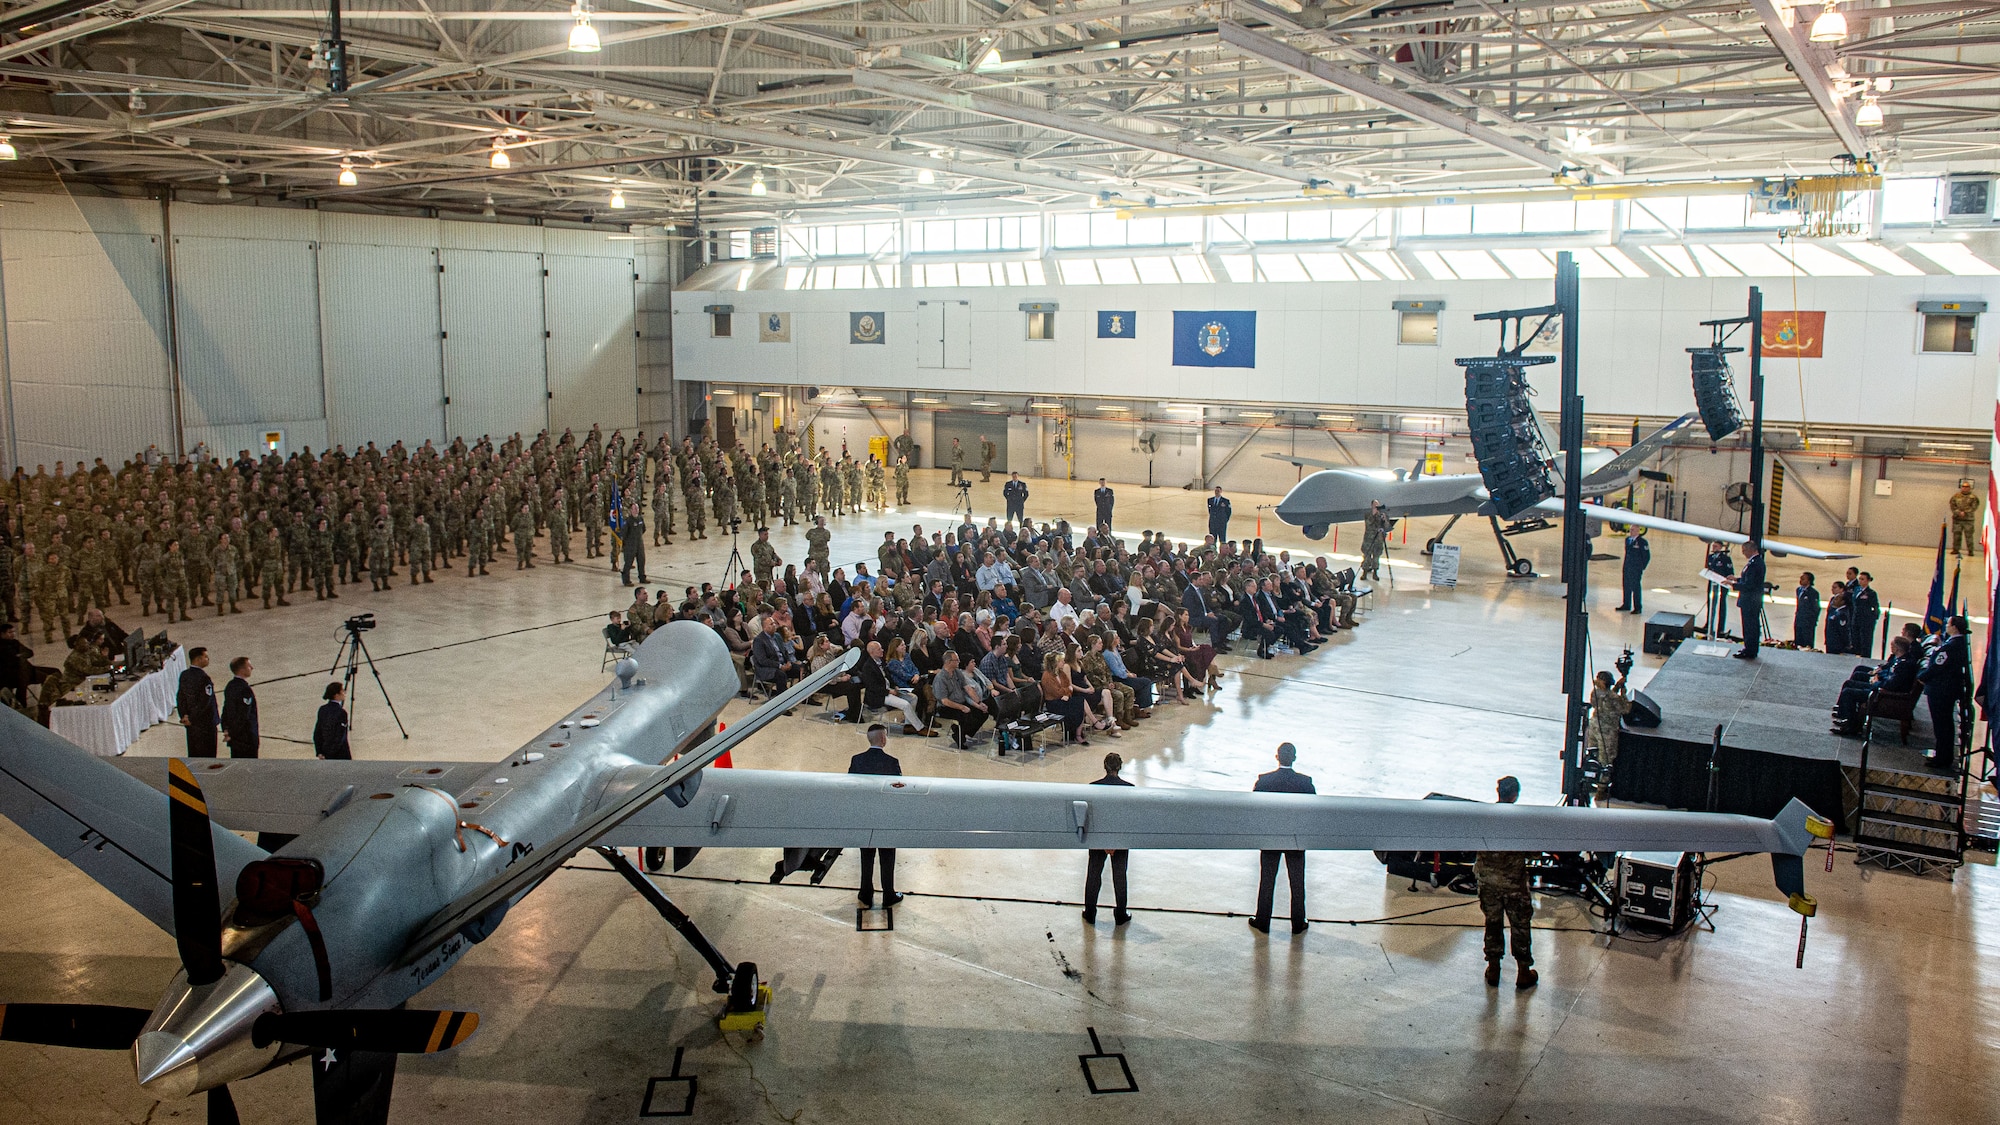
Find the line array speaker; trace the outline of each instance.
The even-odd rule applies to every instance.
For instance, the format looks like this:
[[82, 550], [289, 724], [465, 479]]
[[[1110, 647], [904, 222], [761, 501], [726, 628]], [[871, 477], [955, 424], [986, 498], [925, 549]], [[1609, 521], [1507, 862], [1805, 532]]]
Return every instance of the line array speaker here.
[[1553, 357], [1511, 355], [1460, 358], [1455, 363], [1465, 368], [1467, 413], [1474, 455], [1498, 516], [1509, 520], [1555, 494], [1551, 460], [1530, 400], [1532, 392], [1525, 375], [1527, 365], [1551, 361]]
[[1729, 347], [1712, 346], [1686, 349], [1690, 355], [1693, 387], [1698, 413], [1712, 441], [1719, 441], [1742, 427], [1742, 415], [1734, 390], [1731, 370], [1727, 355], [1744, 349]]

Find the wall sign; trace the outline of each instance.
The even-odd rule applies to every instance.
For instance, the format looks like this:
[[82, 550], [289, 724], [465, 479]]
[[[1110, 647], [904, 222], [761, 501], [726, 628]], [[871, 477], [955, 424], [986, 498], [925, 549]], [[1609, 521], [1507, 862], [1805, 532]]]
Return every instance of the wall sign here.
[[1136, 339], [1136, 310], [1099, 310], [1098, 315], [1098, 324], [1097, 337], [1105, 339]]
[[1767, 310], [1762, 313], [1762, 352], [1766, 356], [1822, 358], [1826, 315], [1825, 311], [1797, 311]]
[[850, 312], [850, 342], [854, 344], [884, 344], [886, 339], [885, 313], [880, 312]]
[[791, 342], [791, 327], [790, 314], [781, 312], [766, 312], [759, 317], [759, 341], [786, 343]]

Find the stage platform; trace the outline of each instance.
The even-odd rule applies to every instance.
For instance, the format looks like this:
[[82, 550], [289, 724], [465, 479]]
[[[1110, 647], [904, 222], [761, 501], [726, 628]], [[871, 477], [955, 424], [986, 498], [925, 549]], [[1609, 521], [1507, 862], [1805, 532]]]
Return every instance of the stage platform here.
[[[1722, 727], [1722, 747], [1717, 758], [1716, 811], [1770, 817], [1795, 797], [1850, 831], [1863, 740], [1830, 734], [1830, 714], [1840, 688], [1857, 663], [1873, 663], [1853, 656], [1764, 648], [1756, 661], [1735, 660], [1733, 643], [1691, 639], [1681, 645], [1643, 690], [1662, 710], [1659, 728], [1625, 728], [1611, 788], [1614, 799], [1684, 809], [1708, 808], [1710, 746], [1717, 727]], [[1933, 742], [1926, 708], [1919, 704], [1908, 747], [1900, 744], [1898, 724], [1876, 719], [1870, 767], [1912, 773], [1932, 772], [1919, 753]]]

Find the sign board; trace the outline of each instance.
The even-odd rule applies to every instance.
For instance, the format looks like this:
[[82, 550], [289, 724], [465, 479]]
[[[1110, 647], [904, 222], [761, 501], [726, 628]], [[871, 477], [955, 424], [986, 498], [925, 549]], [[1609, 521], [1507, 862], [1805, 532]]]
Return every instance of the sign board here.
[[284, 436], [283, 431], [268, 431], [263, 434], [263, 443], [267, 450], [275, 451], [283, 444]]
[[1444, 455], [1440, 452], [1430, 452], [1425, 454], [1424, 474], [1428, 476], [1437, 476], [1443, 473]]
[[1452, 544], [1438, 544], [1433, 547], [1431, 565], [1430, 584], [1434, 587], [1454, 588], [1458, 577], [1460, 558], [1460, 547]]

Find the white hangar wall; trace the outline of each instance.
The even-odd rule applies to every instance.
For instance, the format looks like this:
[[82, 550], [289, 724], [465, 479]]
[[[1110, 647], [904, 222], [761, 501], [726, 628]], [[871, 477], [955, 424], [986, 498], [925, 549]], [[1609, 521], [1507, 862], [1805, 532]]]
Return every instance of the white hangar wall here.
[[[714, 382], [754, 382], [1409, 409], [1463, 410], [1462, 377], [1454, 358], [1494, 351], [1495, 329], [1471, 319], [1478, 311], [1543, 304], [1552, 299], [1548, 282], [1410, 282], [1326, 283], [799, 291], [682, 291], [674, 294], [674, 360], [678, 379]], [[1769, 420], [1944, 429], [1981, 429], [2000, 371], [1993, 314], [1984, 319], [1981, 348], [1972, 355], [1919, 354], [1918, 300], [1972, 299], [2000, 304], [2000, 277], [1805, 278], [1793, 279], [1626, 278], [1586, 280], [1581, 285], [1583, 389], [1589, 413], [1674, 417], [1692, 406], [1685, 348], [1709, 342], [1700, 320], [1742, 314], [1750, 284], [1762, 285], [1767, 309], [1826, 310], [1825, 358], [1766, 363]], [[1171, 315], [1176, 310], [1257, 310], [1255, 368], [1197, 368], [1172, 366]], [[970, 312], [969, 367], [920, 366], [915, 334], [919, 301], [967, 301]], [[1395, 300], [1444, 300], [1437, 346], [1399, 344]], [[1057, 339], [1028, 341], [1022, 303], [1057, 302]], [[1097, 310], [1135, 310], [1138, 338], [1114, 341], [1096, 337]], [[885, 344], [848, 342], [850, 312], [885, 314]], [[759, 343], [755, 313], [791, 313], [790, 343]], [[703, 308], [720, 303], [735, 307], [734, 335], [713, 338]], [[1802, 407], [1797, 372], [1802, 364], [1806, 391]]]
[[0, 391], [4, 391], [6, 466], [103, 457], [114, 464], [153, 444], [169, 452], [203, 443], [224, 454], [255, 445], [266, 431], [283, 432], [285, 450], [523, 432], [555, 427], [659, 425], [671, 410], [670, 355], [638, 334], [648, 324], [666, 332], [667, 256], [639, 243], [609, 240], [605, 231], [369, 215], [289, 208], [21, 194], [0, 201]]

